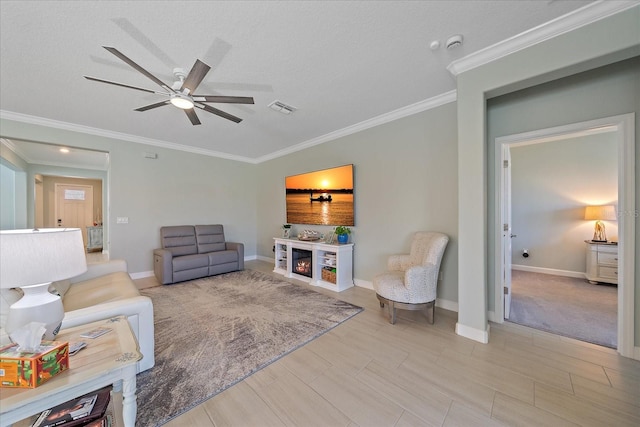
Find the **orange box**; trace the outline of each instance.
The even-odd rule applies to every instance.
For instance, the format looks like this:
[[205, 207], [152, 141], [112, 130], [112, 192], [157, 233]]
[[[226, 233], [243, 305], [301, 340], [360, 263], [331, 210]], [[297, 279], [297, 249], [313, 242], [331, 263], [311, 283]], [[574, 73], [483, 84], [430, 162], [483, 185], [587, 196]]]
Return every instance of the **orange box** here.
[[54, 341], [42, 341], [40, 347], [40, 351], [36, 353], [18, 351], [18, 344], [13, 344], [0, 348], [0, 387], [34, 388], [42, 384], [57, 374], [69, 368], [69, 347], [68, 342]]

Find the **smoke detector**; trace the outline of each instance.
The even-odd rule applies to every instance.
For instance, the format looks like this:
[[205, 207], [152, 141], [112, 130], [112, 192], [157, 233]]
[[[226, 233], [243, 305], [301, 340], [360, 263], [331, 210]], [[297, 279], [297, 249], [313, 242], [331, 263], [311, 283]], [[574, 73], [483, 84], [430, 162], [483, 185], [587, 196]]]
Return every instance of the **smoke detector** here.
[[463, 36], [461, 35], [454, 35], [452, 36], [446, 40], [446, 48], [450, 50], [458, 47], [462, 45], [463, 40]]

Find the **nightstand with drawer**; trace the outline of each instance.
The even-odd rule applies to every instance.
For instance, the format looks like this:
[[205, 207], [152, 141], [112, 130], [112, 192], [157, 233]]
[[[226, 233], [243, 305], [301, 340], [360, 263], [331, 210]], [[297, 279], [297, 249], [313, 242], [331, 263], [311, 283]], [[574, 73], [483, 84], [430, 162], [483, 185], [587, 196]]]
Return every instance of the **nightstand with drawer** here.
[[593, 242], [588, 240], [584, 242], [587, 244], [586, 263], [586, 270], [585, 277], [590, 283], [595, 284], [600, 282], [603, 283], [618, 284], [618, 248], [617, 243]]

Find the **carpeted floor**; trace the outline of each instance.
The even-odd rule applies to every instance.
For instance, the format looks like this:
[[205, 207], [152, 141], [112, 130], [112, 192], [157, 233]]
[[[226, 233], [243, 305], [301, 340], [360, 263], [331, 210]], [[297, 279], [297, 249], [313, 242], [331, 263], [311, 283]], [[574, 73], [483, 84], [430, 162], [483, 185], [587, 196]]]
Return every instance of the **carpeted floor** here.
[[593, 285], [582, 279], [512, 270], [512, 303], [509, 321], [541, 330], [568, 337], [612, 348], [617, 348], [617, 287], [610, 285]]
[[187, 282], [144, 289], [141, 293], [151, 298], [154, 304], [155, 344], [156, 366], [137, 376], [138, 411], [136, 425], [148, 427], [161, 425], [326, 332], [360, 312], [361, 308], [303, 287], [279, 280], [260, 272], [247, 270]]

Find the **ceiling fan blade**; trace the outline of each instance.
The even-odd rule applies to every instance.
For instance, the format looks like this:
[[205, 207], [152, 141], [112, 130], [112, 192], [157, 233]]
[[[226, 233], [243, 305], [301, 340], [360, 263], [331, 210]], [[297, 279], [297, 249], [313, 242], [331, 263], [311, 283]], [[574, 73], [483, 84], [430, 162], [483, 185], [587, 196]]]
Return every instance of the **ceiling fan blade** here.
[[239, 118], [223, 111], [217, 109], [208, 105], [196, 103], [195, 106], [208, 112], [238, 123], [242, 121], [243, 120]]
[[[128, 88], [142, 91], [152, 93], [160, 93], [164, 94], [163, 92], [159, 92], [152, 90], [133, 86], [116, 82], [93, 77], [84, 75], [83, 77], [89, 80], [110, 84], [114, 85]], [[168, 92], [167, 95], [169, 95]]]
[[227, 96], [200, 95], [192, 95], [194, 101], [201, 102], [227, 103], [248, 104], [254, 104], [254, 99], [251, 97]]
[[201, 123], [194, 109], [192, 108], [190, 109], [188, 109], [184, 110], [187, 116], [193, 125], [200, 125]]
[[171, 87], [167, 85], [152, 74], [143, 68], [123, 54], [114, 47], [102, 46], [107, 50], [114, 55], [138, 71], [157, 84], [162, 87], [166, 90], [171, 93], [176, 93]]
[[164, 101], [152, 104], [135, 109], [135, 111], [145, 111], [167, 105], [170, 103], [170, 100], [165, 100], [167, 101]]
[[201, 61], [197, 59], [193, 66], [182, 85], [180, 91], [187, 89], [189, 90], [189, 94], [194, 92], [199, 85], [202, 81], [210, 69], [210, 66]]

